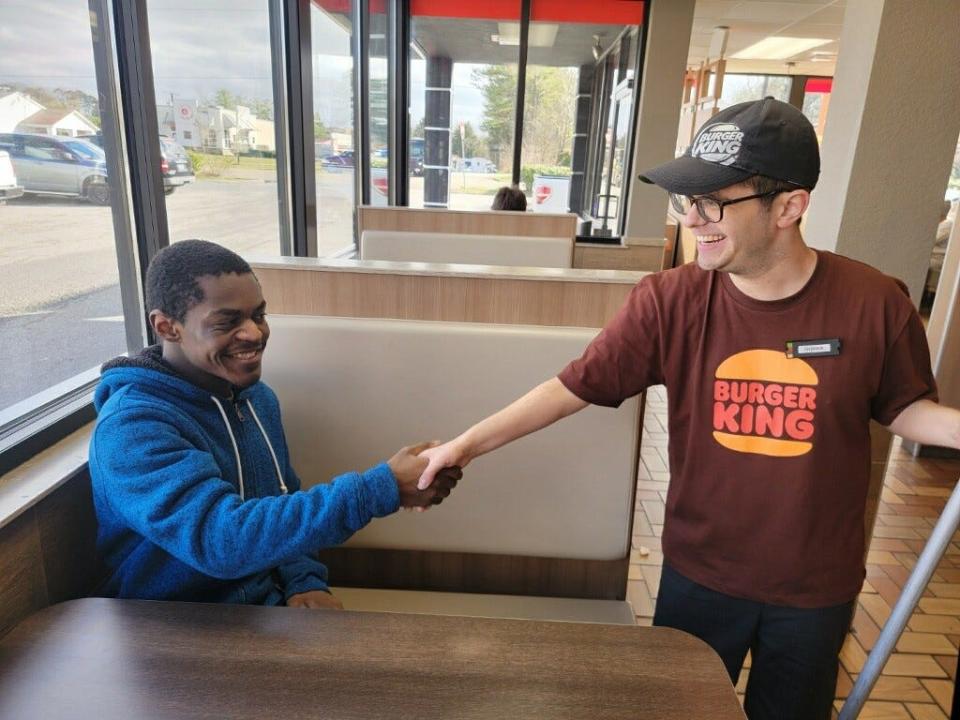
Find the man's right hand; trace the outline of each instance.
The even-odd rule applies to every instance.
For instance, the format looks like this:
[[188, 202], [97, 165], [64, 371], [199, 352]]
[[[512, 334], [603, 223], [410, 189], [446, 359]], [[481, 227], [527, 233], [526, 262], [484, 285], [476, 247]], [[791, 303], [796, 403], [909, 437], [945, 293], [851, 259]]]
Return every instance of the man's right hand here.
[[428, 464], [427, 457], [421, 454], [429, 448], [434, 447], [437, 443], [423, 443], [418, 445], [402, 448], [388, 461], [388, 465], [393, 473], [398, 485], [401, 506], [407, 508], [426, 508], [441, 503], [450, 493], [462, 476], [460, 467], [446, 467], [440, 472], [436, 472], [436, 481], [429, 487], [421, 489], [417, 485]]
[[457, 468], [461, 469], [467, 465], [471, 459], [461, 445], [455, 439], [440, 445], [431, 445], [423, 451], [420, 457], [429, 460], [419, 479], [418, 488], [423, 489], [430, 488], [435, 479], [439, 479], [446, 468]]

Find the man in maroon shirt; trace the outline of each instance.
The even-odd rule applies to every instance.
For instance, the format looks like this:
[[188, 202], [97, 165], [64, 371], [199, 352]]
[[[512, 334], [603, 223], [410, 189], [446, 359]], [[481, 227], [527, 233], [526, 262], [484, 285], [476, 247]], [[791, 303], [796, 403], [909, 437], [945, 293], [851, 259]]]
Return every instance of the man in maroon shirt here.
[[431, 461], [420, 482], [425, 487], [441, 467], [460, 465], [592, 404], [615, 406], [653, 384], [665, 384], [668, 390], [670, 479], [663, 536], [664, 564], [654, 623], [679, 628], [704, 639], [719, 653], [735, 683], [748, 649], [753, 660], [744, 704], [749, 718], [830, 718], [839, 654], [864, 575], [864, 516], [870, 464], [869, 420], [875, 419], [895, 433], [926, 444], [960, 448], [960, 412], [938, 405], [924, 330], [903, 284], [861, 263], [807, 247], [798, 228], [819, 175], [819, 148], [812, 126], [796, 108], [770, 98], [726, 108], [701, 128], [687, 153], [640, 176], [665, 188], [680, 219], [697, 237], [697, 263], [646, 276], [584, 353], [553, 378], [451, 441], [424, 453]]

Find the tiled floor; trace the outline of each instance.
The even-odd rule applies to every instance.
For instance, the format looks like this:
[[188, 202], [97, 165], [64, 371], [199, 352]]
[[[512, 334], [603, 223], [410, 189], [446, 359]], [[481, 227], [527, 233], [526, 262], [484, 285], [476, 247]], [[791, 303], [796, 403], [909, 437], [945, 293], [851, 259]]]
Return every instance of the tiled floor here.
[[[851, 632], [842, 651], [836, 705], [840, 708], [891, 610], [960, 473], [960, 461], [914, 459], [899, 448], [899, 442], [895, 441], [869, 554], [866, 577]], [[949, 717], [960, 636], [960, 533], [948, 549], [861, 714], [863, 720], [935, 720]], [[642, 444], [628, 594], [641, 624], [651, 624], [662, 561], [660, 541], [669, 476], [667, 464], [667, 412], [665, 388], [657, 387], [648, 391]], [[749, 671], [743, 671], [737, 691], [743, 692]]]

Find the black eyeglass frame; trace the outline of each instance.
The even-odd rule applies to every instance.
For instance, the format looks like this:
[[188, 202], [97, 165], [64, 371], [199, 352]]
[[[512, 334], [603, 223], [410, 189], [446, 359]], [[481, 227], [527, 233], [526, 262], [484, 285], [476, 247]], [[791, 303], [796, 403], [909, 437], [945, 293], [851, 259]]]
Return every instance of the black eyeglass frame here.
[[[684, 198], [690, 201], [691, 205], [696, 206], [699, 216], [706, 222], [722, 222], [724, 209], [727, 206], [754, 199], [773, 197], [784, 192], [788, 192], [791, 190], [779, 189], [763, 193], [759, 193], [727, 200], [720, 200], [706, 196], [691, 196], [674, 193], [668, 193], [671, 205], [675, 211], [682, 217], [689, 213], [689, 208], [685, 211], [682, 203]], [[719, 218], [709, 218], [701, 202], [708, 201], [719, 208]]]

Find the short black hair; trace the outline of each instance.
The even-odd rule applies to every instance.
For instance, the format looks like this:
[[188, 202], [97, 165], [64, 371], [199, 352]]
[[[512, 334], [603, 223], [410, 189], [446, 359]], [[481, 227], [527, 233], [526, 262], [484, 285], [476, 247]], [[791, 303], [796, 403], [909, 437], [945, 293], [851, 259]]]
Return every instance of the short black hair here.
[[493, 210], [526, 211], [527, 202], [524, 194], [517, 186], [503, 186], [497, 192], [494, 198], [491, 208]]
[[197, 279], [204, 276], [216, 276], [232, 273], [241, 274], [252, 273], [252, 269], [246, 261], [234, 252], [214, 243], [196, 239], [178, 242], [160, 250], [149, 264], [146, 279], [146, 305], [147, 313], [157, 310], [182, 323], [188, 311], [205, 298]]

